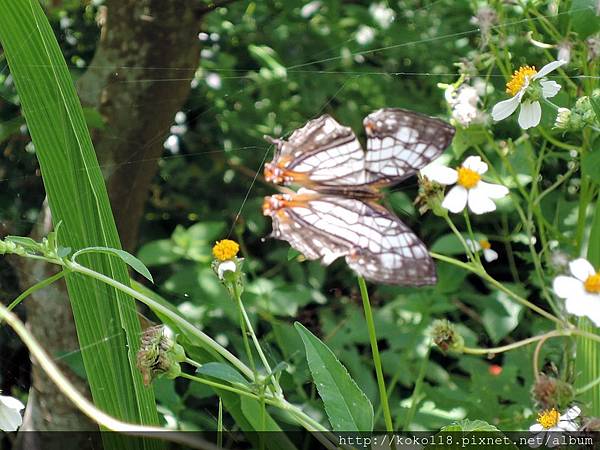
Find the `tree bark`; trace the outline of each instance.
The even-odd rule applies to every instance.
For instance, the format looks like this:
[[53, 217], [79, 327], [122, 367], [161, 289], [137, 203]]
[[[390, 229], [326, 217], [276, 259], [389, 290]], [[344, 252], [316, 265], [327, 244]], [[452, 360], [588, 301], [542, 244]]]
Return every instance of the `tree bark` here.
[[[134, 251], [138, 238], [138, 230], [151, 182], [158, 168], [157, 162], [163, 150], [163, 143], [175, 114], [183, 105], [190, 91], [190, 82], [199, 63], [198, 33], [203, 12], [200, 2], [173, 0], [107, 0], [99, 16], [101, 31], [96, 53], [87, 71], [80, 79], [77, 86], [83, 105], [96, 108], [104, 118], [105, 128], [93, 132], [95, 148], [107, 185], [123, 248]], [[79, 347], [69, 302], [64, 283], [58, 282], [26, 300], [27, 323], [30, 329], [52, 356], [60, 352], [76, 351]], [[63, 397], [33, 361], [31, 390], [22, 430], [52, 431], [94, 429], [93, 425]], [[53, 268], [35, 261], [22, 259], [16, 264], [22, 289], [53, 274]], [[51, 224], [48, 207], [44, 211], [33, 235], [37, 238], [50, 232]], [[86, 389], [86, 383], [71, 372], [70, 377], [82, 391]], [[34, 443], [21, 442], [21, 448], [35, 449]], [[61, 369], [70, 372], [63, 363]]]

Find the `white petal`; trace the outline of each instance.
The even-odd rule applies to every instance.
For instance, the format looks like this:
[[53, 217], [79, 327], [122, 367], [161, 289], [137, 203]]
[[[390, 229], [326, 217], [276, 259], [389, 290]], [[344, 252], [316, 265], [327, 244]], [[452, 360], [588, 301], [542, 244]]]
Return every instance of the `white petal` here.
[[495, 250], [491, 249], [486, 249], [483, 251], [484, 259], [488, 262], [492, 262], [498, 259], [498, 254]]
[[477, 188], [482, 190], [489, 197], [493, 199], [499, 199], [505, 197], [509, 192], [508, 188], [502, 185], [494, 184], [481, 181], [477, 184]]
[[0, 396], [0, 431], [10, 432], [15, 431], [22, 425], [22, 418], [19, 411], [25, 407], [20, 401], [11, 397], [4, 396]]
[[581, 281], [575, 278], [568, 276], [561, 276], [556, 277], [553, 282], [553, 289], [558, 297], [563, 298], [567, 298], [572, 296], [574, 292], [583, 292], [583, 286]]
[[482, 161], [481, 157], [477, 156], [469, 156], [462, 164], [462, 166], [469, 169], [481, 174], [485, 173], [488, 169], [488, 165]]
[[565, 301], [565, 309], [571, 314], [582, 317], [582, 316], [586, 316], [590, 307], [589, 303], [585, 300], [587, 300], [585, 295], [581, 293], [576, 295], [571, 294]]
[[468, 204], [469, 208], [473, 213], [477, 214], [481, 214], [492, 211], [496, 210], [496, 206], [494, 202], [486, 195], [484, 190], [480, 189], [478, 185], [477, 187], [473, 188], [468, 191]]
[[582, 281], [586, 281], [589, 276], [594, 275], [595, 272], [593, 266], [584, 258], [580, 258], [573, 261], [569, 264], [569, 268], [572, 274], [578, 279]]
[[542, 425], [538, 423], [534, 424], [535, 425], [530, 426], [529, 431], [534, 432], [538, 432], [543, 430], [544, 429]]
[[504, 119], [510, 116], [517, 108], [520, 102], [521, 97], [520, 95], [516, 95], [511, 98], [507, 100], [502, 101], [496, 104], [493, 108], [491, 114], [494, 121], [499, 121]]
[[19, 411], [25, 408], [25, 405], [19, 400], [13, 397], [9, 396], [4, 396], [0, 395], [0, 407], [4, 406]]
[[577, 424], [571, 421], [567, 420], [563, 421], [560, 421], [558, 425], [556, 426], [562, 431], [576, 431], [579, 429], [578, 428]]
[[237, 269], [235, 262], [231, 260], [226, 260], [228, 261], [221, 262], [218, 266], [217, 270], [219, 279], [223, 279], [224, 277], [225, 272], [235, 272]]
[[533, 79], [538, 79], [542, 78], [559, 67], [567, 63], [567, 61], [563, 60], [557, 60], [559, 61], [554, 61], [550, 63], [543, 66], [537, 74], [533, 76]]
[[546, 80], [539, 82], [542, 87], [542, 94], [544, 98], [549, 98], [553, 97], [560, 91], [561, 87], [561, 85], [554, 81]]
[[457, 185], [452, 188], [446, 195], [442, 203], [442, 207], [445, 208], [454, 213], [458, 213], [464, 210], [467, 202], [467, 190], [463, 186]]
[[451, 168], [445, 166], [439, 165], [429, 165], [421, 170], [421, 174], [431, 180], [444, 185], [448, 185], [456, 183], [458, 176], [457, 171]]
[[527, 101], [522, 103], [518, 119], [518, 122], [521, 128], [525, 130], [538, 125], [540, 121], [541, 117], [541, 104], [537, 101], [531, 102]]
[[474, 241], [470, 239], [466, 239], [466, 242], [469, 248], [472, 252], [475, 252], [481, 250], [481, 247], [478, 241]]
[[578, 417], [581, 413], [581, 409], [577, 406], [574, 406], [570, 408], [564, 414], [560, 416], [560, 421], [571, 421]]

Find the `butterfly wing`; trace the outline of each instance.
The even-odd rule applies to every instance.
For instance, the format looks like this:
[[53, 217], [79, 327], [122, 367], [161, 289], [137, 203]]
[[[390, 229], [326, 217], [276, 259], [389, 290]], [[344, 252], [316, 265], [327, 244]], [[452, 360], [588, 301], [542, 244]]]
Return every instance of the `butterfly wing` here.
[[424, 245], [412, 231], [395, 216], [380, 205], [367, 201], [329, 195], [321, 195], [315, 192], [301, 190], [298, 195], [288, 194], [267, 197], [263, 209], [266, 215], [271, 215], [273, 219], [273, 237], [288, 241], [292, 247], [304, 254], [310, 260], [319, 260], [326, 265], [343, 256], [354, 271], [371, 281], [392, 284], [418, 286], [436, 283], [435, 266]]
[[363, 122], [367, 136], [367, 148], [365, 166], [366, 173], [365, 181], [372, 184], [385, 185], [399, 182], [412, 175], [438, 157], [450, 143], [456, 130], [444, 121], [414, 112], [397, 108], [385, 108], [374, 112], [365, 118]]
[[342, 126], [329, 115], [325, 115], [310, 121], [301, 128], [294, 131], [288, 140], [267, 138], [276, 145], [276, 152], [273, 160], [265, 165], [265, 180], [286, 185], [296, 183], [308, 187], [315, 187], [319, 186], [328, 187], [360, 185], [364, 183], [365, 167], [364, 151], [354, 132], [348, 127]]
[[310, 121], [303, 127], [295, 131], [288, 140], [270, 140], [278, 146], [273, 161], [265, 166], [265, 179], [281, 184], [299, 184], [312, 189], [330, 192], [346, 192], [350, 189], [374, 192], [374, 186], [378, 186], [396, 183], [412, 175], [440, 155], [450, 142], [454, 134], [454, 128], [441, 120], [406, 110], [386, 108], [378, 110], [365, 118], [364, 123], [367, 134], [367, 153], [363, 150], [356, 136], [350, 128], [341, 125], [327, 114]]

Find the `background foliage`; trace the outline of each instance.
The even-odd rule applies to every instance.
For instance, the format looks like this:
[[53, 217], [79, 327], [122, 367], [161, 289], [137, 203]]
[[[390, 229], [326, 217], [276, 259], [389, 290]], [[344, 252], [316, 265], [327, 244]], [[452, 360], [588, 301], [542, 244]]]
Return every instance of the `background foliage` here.
[[[266, 239], [271, 225], [261, 214], [262, 197], [275, 191], [256, 174], [270, 150], [262, 135], [283, 136], [325, 111], [359, 132], [363, 116], [380, 107], [396, 106], [447, 117], [447, 105], [438, 83], [453, 83], [458, 77], [458, 65], [469, 66], [490, 84], [483, 98], [485, 110], [503, 97], [504, 76], [495, 66], [493, 56], [482, 49], [483, 35], [471, 18], [483, 4], [460, 0], [372, 2], [312, 1], [238, 2], [216, 10], [206, 18], [196, 44], [202, 55], [189, 100], [174, 122], [147, 205], [138, 256], [151, 269], [160, 294], [201, 329], [240, 355], [244, 353], [235, 306], [210, 268], [213, 241], [229, 236], [241, 243], [247, 277], [244, 299], [270, 359], [289, 363], [280, 380], [291, 401], [323, 409], [316, 390], [311, 387], [304, 346], [292, 323], [297, 320], [326, 342], [376, 408], [376, 429], [384, 428], [357, 285], [346, 266], [339, 261], [326, 268], [290, 253], [287, 243]], [[548, 330], [548, 324], [456, 267], [438, 262], [439, 283], [435, 287], [416, 289], [373, 285], [371, 296], [395, 426], [412, 430], [437, 429], [459, 418], [481, 419], [506, 430], [526, 428], [535, 420], [530, 391], [533, 380], [531, 346], [488, 359], [464, 355], [455, 357], [428, 350], [428, 329], [433, 319], [445, 317], [457, 324], [468, 345], [484, 347], [508, 343]], [[44, 195], [34, 153], [20, 111], [12, 79], [5, 69], [0, 74], [0, 179], [0, 225], [4, 234], [28, 233]], [[548, 16], [557, 24], [573, 19], [572, 28], [586, 37], [599, 30], [579, 16], [567, 13], [579, 2], [534, 2], [499, 2], [503, 14], [495, 24], [503, 31], [491, 43], [510, 47], [515, 68], [522, 63], [541, 65], [556, 56], [556, 50], [533, 46], [526, 33], [533, 32], [537, 42], [551, 41], [537, 15]], [[500, 261], [488, 267], [489, 273], [540, 305], [539, 281], [533, 278], [525, 233], [517, 227], [515, 212], [502, 205], [496, 214], [476, 217], [474, 227], [489, 238], [500, 253]], [[184, 380], [160, 380], [154, 384], [163, 420], [185, 429], [215, 429], [218, 403], [212, 390]], [[48, 11], [75, 79], [82, 73], [93, 52], [97, 29], [93, 23], [99, 5], [68, 2]], [[420, 216], [411, 202], [418, 189], [414, 177], [389, 193], [386, 201], [434, 251], [449, 254], [461, 251], [442, 221], [431, 215]], [[542, 211], [556, 227], [556, 236], [574, 231], [578, 184], [575, 178], [542, 202]], [[510, 162], [527, 185], [536, 151], [528, 140], [520, 140]], [[561, 354], [571, 343], [565, 339], [548, 341], [542, 355], [546, 371], [566, 373]], [[26, 392], [27, 378], [14, 363], [3, 364], [0, 379], [4, 391]], [[543, 175], [548, 184], [566, 170], [569, 153], [556, 149], [555, 159]], [[477, 141], [476, 133], [458, 138], [450, 152], [458, 157]], [[504, 121], [493, 130], [504, 139], [518, 138], [521, 130]], [[11, 289], [10, 273], [2, 272], [2, 291]], [[562, 106], [574, 101], [562, 92], [555, 102]], [[423, 384], [417, 396], [412, 393], [423, 369]], [[195, 358], [208, 359], [200, 347]], [[233, 417], [226, 416], [226, 427], [233, 427]], [[548, 126], [554, 115], [544, 114]], [[563, 248], [574, 251], [567, 239]], [[416, 414], [408, 414], [414, 401]], [[88, 125], [95, 126], [91, 111]]]

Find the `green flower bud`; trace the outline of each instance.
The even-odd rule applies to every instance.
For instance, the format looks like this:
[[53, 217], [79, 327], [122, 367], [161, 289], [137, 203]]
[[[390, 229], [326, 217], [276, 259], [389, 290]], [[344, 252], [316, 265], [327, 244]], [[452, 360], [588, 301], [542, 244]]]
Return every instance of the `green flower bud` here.
[[456, 328], [456, 326], [447, 320], [444, 319], [440, 320], [436, 320], [432, 325], [430, 333], [435, 344], [445, 353], [449, 351], [452, 352], [462, 352], [464, 345], [464, 340]]

